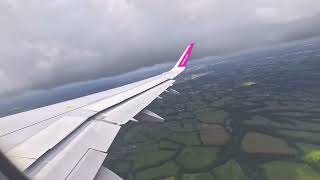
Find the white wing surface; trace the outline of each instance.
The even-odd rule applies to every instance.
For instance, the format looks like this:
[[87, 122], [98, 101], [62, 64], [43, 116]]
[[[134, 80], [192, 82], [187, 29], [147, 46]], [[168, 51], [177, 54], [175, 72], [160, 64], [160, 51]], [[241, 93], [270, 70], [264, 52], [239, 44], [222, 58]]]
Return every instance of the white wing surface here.
[[[192, 42], [187, 48], [175, 66], [169, 71], [154, 77], [140, 81], [117, 88], [56, 104], [9, 116], [0, 118], [0, 149], [12, 162], [15, 166], [27, 176], [32, 179], [58, 180], [63, 179], [82, 179], [87, 180], [98, 179], [122, 179], [108, 169], [101, 166], [107, 154], [108, 149], [113, 141], [122, 125], [131, 120], [137, 121], [141, 120], [162, 121], [163, 119], [145, 108], [162, 93], [172, 86], [175, 81], [173, 79], [185, 69], [194, 44]], [[178, 92], [170, 90], [168, 92]]]

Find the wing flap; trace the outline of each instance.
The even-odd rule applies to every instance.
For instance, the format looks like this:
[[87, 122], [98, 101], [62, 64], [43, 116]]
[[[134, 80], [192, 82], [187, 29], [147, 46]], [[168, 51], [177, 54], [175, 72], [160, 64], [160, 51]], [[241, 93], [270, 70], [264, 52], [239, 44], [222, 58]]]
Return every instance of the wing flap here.
[[85, 155], [80, 161], [71, 173], [66, 179], [69, 180], [81, 180], [94, 179], [105, 158], [107, 154], [103, 152], [94, 150], [93, 149], [89, 149], [87, 153]]
[[96, 180], [124, 180], [121, 178], [113, 172], [107, 168], [106, 168], [102, 166], [101, 166], [95, 178], [93, 179]]
[[37, 160], [36, 159], [21, 157], [12, 156], [7, 158], [21, 171], [23, 171], [33, 163]]
[[16, 131], [0, 137], [0, 142], [1, 150], [6, 153], [10, 150], [14, 148], [16, 146], [22, 143], [31, 137], [42, 131], [61, 119], [65, 117], [80, 117], [86, 119], [87, 119], [95, 114], [96, 114], [96, 112], [90, 111], [83, 109], [79, 109], [75, 110], [65, 114], [65, 116], [62, 116], [62, 115], [43, 121], [27, 127], [21, 129]]
[[[48, 162], [43, 165], [39, 165], [44, 167], [41, 167], [34, 166], [29, 170], [29, 174], [35, 179], [64, 179], [70, 174], [80, 161], [85, 155], [90, 148], [97, 151], [106, 152], [110, 146], [119, 130], [120, 126], [115, 125], [107, 123], [100, 121], [92, 121], [89, 125], [76, 136], [67, 146], [61, 149], [57, 148], [56, 150], [59, 151], [52, 159], [44, 160]], [[38, 168], [42, 170], [37, 172]], [[46, 156], [50, 157], [50, 153]], [[55, 154], [54, 150], [52, 153]], [[35, 170], [36, 172], [31, 172]]]
[[[51, 149], [61, 141], [84, 122], [87, 118], [66, 116], [55, 122], [47, 128], [41, 131], [24, 142], [20, 144], [11, 150], [6, 154], [9, 159], [14, 160], [11, 158], [18, 158], [20, 157], [32, 159], [37, 159], [39, 158], [50, 149]], [[23, 172], [28, 166], [18, 165]]]

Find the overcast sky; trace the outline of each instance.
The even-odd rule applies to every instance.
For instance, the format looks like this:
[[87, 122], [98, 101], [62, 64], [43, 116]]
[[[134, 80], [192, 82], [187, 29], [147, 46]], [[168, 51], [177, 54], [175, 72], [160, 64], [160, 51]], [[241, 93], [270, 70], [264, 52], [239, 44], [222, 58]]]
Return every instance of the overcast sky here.
[[45, 89], [73, 82], [99, 78], [129, 71], [142, 67], [170, 61], [174, 62], [190, 41], [197, 42], [193, 58], [225, 54], [247, 49], [318, 36], [320, 32], [320, 0], [314, 0], [181, 0], [56, 0], [0, 0], [0, 96], [4, 96], [9, 93], [24, 92], [34, 89]]

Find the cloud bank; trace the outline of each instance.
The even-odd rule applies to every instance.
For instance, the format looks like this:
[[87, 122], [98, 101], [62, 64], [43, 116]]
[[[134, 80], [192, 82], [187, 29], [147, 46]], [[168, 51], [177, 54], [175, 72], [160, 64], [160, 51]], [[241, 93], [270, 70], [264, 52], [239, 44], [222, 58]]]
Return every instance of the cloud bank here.
[[208, 55], [218, 55], [253, 48], [313, 37], [320, 35], [320, 24], [319, 20], [320, 6], [320, 0], [245, 0], [241, 1], [225, 0], [165, 0], [159, 1], [139, 0], [29, 0], [2, 0], [0, 4], [0, 85], [0, 96], [36, 89], [46, 89], [73, 82], [88, 80], [122, 73], [142, 67], [176, 60], [181, 52], [190, 41], [196, 41], [196, 47], [193, 57], [204, 57]]

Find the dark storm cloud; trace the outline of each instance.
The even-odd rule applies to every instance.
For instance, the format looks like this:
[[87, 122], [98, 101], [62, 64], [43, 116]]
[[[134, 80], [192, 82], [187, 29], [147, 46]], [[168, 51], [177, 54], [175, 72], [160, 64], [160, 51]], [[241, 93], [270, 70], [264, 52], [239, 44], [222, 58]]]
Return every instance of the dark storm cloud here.
[[0, 63], [0, 94], [42, 88], [48, 88], [72, 82], [93, 79], [103, 76], [108, 76], [163, 62], [175, 61], [183, 49], [189, 41], [196, 41], [195, 57], [202, 57], [208, 55], [217, 55], [252, 48], [311, 37], [319, 35], [320, 25], [318, 13], [320, 12], [320, 0], [246, 0], [242, 1], [220, 0], [164, 0], [160, 1], [140, 0], [58, 0], [54, 1], [34, 0], [5, 0], [0, 2]]

